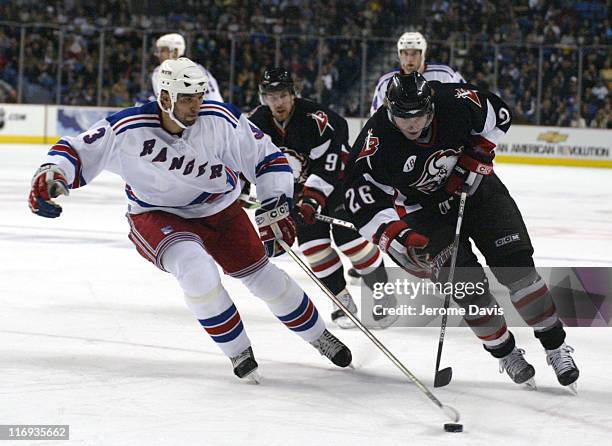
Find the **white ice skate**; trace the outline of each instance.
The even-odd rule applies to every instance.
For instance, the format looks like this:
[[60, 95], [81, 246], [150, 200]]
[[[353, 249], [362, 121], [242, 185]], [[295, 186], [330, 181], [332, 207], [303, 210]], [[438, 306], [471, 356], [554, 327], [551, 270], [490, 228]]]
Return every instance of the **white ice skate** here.
[[399, 317], [396, 311], [388, 311], [391, 309], [395, 310], [397, 307], [397, 300], [395, 296], [391, 294], [392, 295], [385, 295], [379, 299], [373, 299], [373, 309], [372, 316], [374, 320], [378, 325], [379, 328], [384, 329], [389, 327], [395, 323]]
[[[345, 329], [350, 328], [354, 328], [355, 324], [347, 317], [343, 310], [341, 310], [334, 302], [333, 309], [331, 315], [332, 321], [341, 328]], [[348, 290], [344, 289], [336, 296], [340, 301], [353, 315], [357, 315], [357, 308]]]

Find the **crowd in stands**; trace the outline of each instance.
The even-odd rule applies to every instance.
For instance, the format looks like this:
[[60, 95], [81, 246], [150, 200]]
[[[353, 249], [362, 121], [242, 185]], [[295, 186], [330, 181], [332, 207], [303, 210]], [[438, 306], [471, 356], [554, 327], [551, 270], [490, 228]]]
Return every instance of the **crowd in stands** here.
[[[396, 38], [410, 27], [420, 31], [430, 40], [426, 60], [453, 64], [468, 82], [496, 91], [513, 107], [516, 122], [544, 125], [611, 128], [612, 51], [612, 32], [606, 0], [524, 0], [520, 1], [458, 0], [411, 1], [407, 0], [316, 0], [305, 2], [298, 0], [184, 0], [179, 4], [169, 0], [104, 0], [50, 0], [42, 8], [37, 0], [0, 0], [0, 102], [17, 102], [20, 38], [24, 38], [22, 102], [55, 103], [59, 97], [61, 104], [127, 106], [151, 92], [150, 73], [158, 62], [153, 54], [155, 39], [164, 32], [181, 31], [188, 43], [187, 55], [207, 67], [219, 81], [222, 96], [248, 111], [259, 104], [257, 86], [264, 68], [279, 61], [294, 72], [303, 96], [315, 98], [349, 116], [359, 116], [362, 109], [367, 112], [374, 84], [368, 78], [364, 107], [360, 107], [362, 40], [367, 38], [368, 70], [382, 70], [376, 76], [393, 67], [376, 63], [379, 52], [394, 51]], [[540, 51], [543, 57], [541, 77], [538, 72]], [[541, 86], [541, 104], [537, 104], [539, 86]], [[421, 14], [415, 21], [415, 10]]]
[[[449, 61], [449, 42], [456, 42], [456, 64], [465, 79], [479, 86], [494, 89], [513, 107], [516, 122], [535, 125], [537, 116], [539, 46], [542, 46], [542, 63], [540, 123], [544, 125], [583, 127], [612, 128], [611, 100], [609, 92], [612, 88], [611, 49], [612, 33], [607, 2], [594, 0], [544, 0], [510, 1], [466, 0], [460, 1], [434, 0], [423, 29], [425, 34], [443, 43], [433, 48], [432, 57]], [[497, 78], [495, 74], [495, 52], [492, 44], [498, 44], [497, 63]], [[580, 53], [577, 46], [582, 46], [582, 73], [578, 74]]]

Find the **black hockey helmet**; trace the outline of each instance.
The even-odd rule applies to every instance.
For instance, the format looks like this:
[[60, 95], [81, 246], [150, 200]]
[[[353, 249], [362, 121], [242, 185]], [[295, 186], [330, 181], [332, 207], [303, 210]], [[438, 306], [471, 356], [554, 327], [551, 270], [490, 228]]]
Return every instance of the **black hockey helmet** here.
[[407, 74], [398, 74], [394, 75], [387, 89], [385, 100], [385, 104], [392, 115], [396, 117], [405, 118], [411, 118], [433, 113], [434, 108], [433, 103], [433, 93], [426, 79], [418, 72], [414, 72]]
[[294, 83], [290, 71], [282, 67], [276, 67], [274, 68], [269, 68], [265, 70], [262, 80], [259, 85], [259, 90], [260, 94], [264, 94], [275, 91], [289, 90], [291, 93], [295, 93]]

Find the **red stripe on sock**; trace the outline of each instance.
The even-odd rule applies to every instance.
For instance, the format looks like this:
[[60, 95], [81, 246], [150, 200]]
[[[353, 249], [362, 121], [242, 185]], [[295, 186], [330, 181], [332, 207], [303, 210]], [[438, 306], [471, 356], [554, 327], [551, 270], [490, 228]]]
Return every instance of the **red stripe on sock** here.
[[355, 269], [364, 269], [370, 266], [376, 262], [380, 256], [380, 251], [377, 250], [372, 258], [365, 262], [358, 264], [354, 264]]
[[368, 243], [369, 242], [365, 241], [364, 242], [352, 248], [350, 248], [346, 250], [342, 250], [342, 251], [345, 255], [349, 256], [359, 251], [365, 247], [366, 247]]
[[320, 272], [325, 270], [329, 268], [337, 263], [341, 263], [340, 262], [338, 255], [331, 260], [320, 265], [312, 267], [313, 272]]
[[480, 339], [484, 341], [492, 341], [498, 339], [502, 336], [504, 335], [507, 330], [507, 327], [505, 323], [500, 329], [491, 335], [485, 336], [479, 336], [479, 340]]
[[308, 320], [309, 320], [312, 315], [314, 311], [314, 306], [311, 300], [309, 298], [309, 302], [307, 307], [304, 313], [299, 318], [292, 320], [294, 321], [285, 322], [285, 325], [290, 328], [294, 328], [298, 327]]
[[326, 244], [319, 245], [303, 250], [303, 255], [308, 256], [314, 254], [323, 250], [330, 247], [330, 243], [326, 243]]
[[213, 335], [217, 335], [224, 334], [232, 330], [240, 321], [240, 316], [237, 311], [234, 316], [230, 319], [222, 324], [214, 327], [204, 327], [208, 334]]
[[544, 284], [542, 287], [535, 291], [522, 298], [517, 302], [514, 304], [515, 308], [519, 309], [524, 307], [538, 298], [545, 294], [548, 290], [547, 286]]

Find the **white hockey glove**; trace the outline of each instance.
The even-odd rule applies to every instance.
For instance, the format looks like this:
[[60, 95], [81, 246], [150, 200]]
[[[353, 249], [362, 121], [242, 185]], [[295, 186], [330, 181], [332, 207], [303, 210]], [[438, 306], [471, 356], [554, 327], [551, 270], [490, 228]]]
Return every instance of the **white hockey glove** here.
[[283, 193], [282, 197], [267, 200], [263, 202], [261, 208], [257, 210], [255, 219], [259, 229], [260, 237], [263, 243], [268, 257], [275, 257], [285, 252], [275, 240], [282, 239], [290, 246], [294, 243], [296, 236], [296, 228], [295, 223], [290, 214], [291, 208], [290, 202]]
[[40, 216], [48, 218], [55, 218], [61, 216], [62, 208], [51, 199], [62, 195], [69, 195], [68, 183], [64, 171], [56, 165], [52, 164], [45, 164], [40, 167], [34, 175], [31, 185], [31, 189], [28, 200], [31, 211]]

